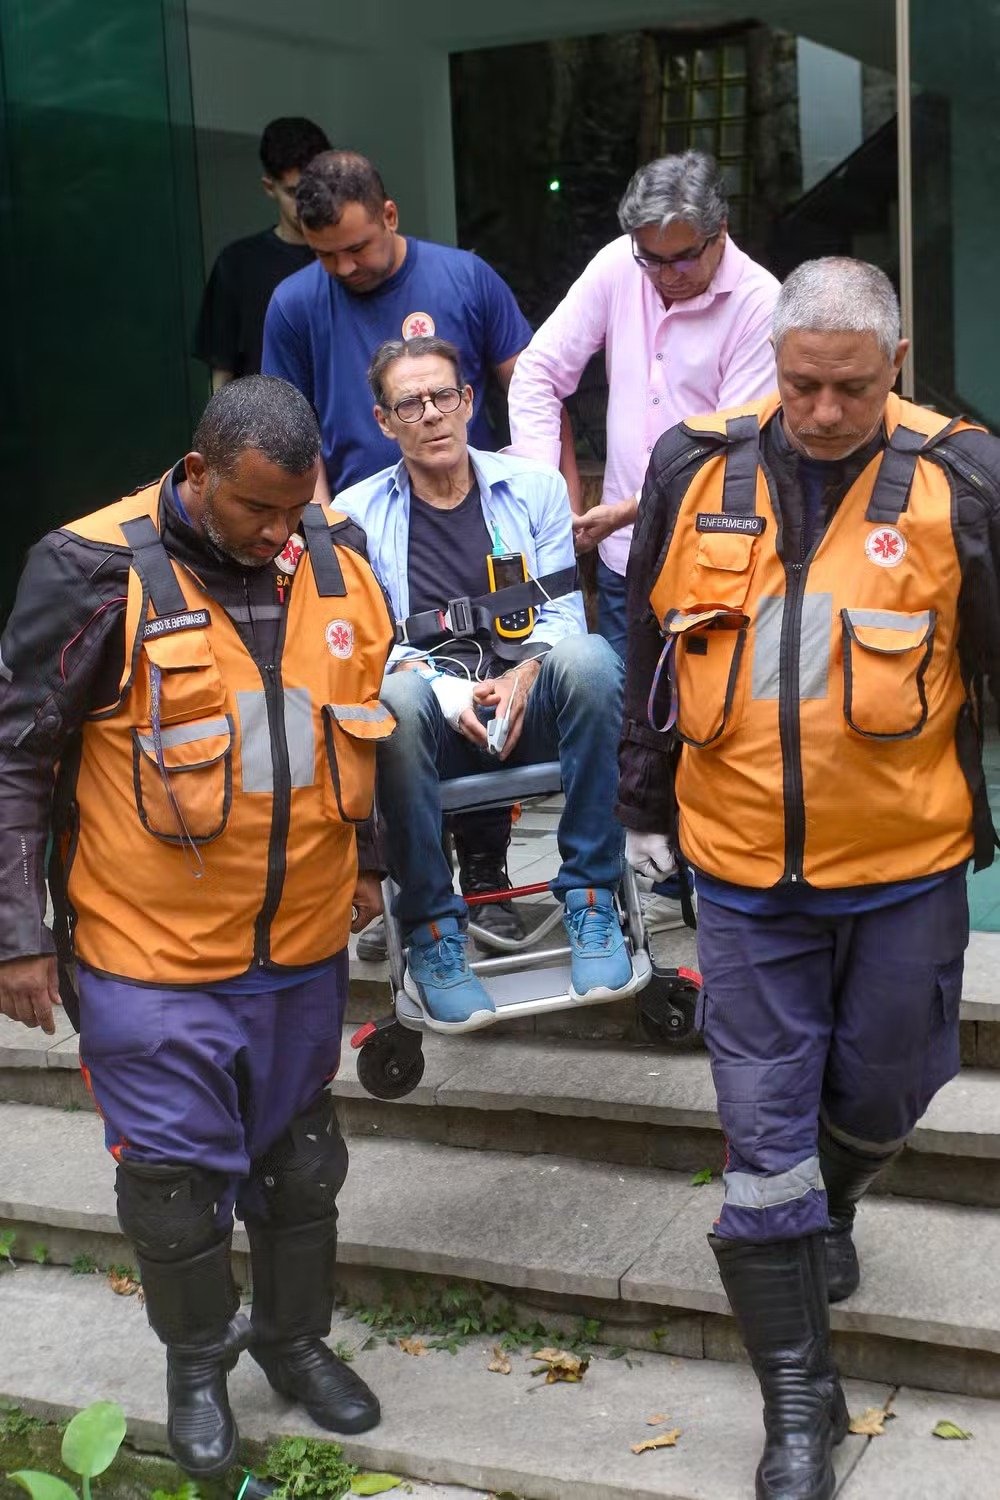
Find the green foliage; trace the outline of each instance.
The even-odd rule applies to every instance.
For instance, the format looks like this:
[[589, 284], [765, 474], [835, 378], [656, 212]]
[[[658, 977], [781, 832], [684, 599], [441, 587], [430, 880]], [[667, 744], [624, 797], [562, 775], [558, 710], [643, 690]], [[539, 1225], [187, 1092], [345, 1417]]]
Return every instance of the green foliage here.
[[196, 1484], [193, 1480], [187, 1479], [176, 1490], [168, 1491], [158, 1488], [152, 1491], [150, 1500], [200, 1500], [200, 1493]]
[[126, 1424], [124, 1414], [120, 1406], [113, 1402], [96, 1402], [76, 1414], [68, 1425], [63, 1437], [61, 1452], [62, 1459], [67, 1468], [87, 1480], [104, 1472], [113, 1461], [126, 1435]]
[[691, 1177], [690, 1185], [694, 1186], [698, 1186], [710, 1184], [713, 1179], [713, 1173], [712, 1169], [707, 1167], [700, 1170]]
[[[67, 1425], [63, 1437], [61, 1451], [62, 1461], [69, 1470], [81, 1476], [83, 1500], [91, 1500], [90, 1479], [106, 1471], [117, 1455], [125, 1436], [126, 1426], [123, 1412], [115, 1402], [97, 1402], [77, 1413]], [[31, 1494], [33, 1500], [77, 1500], [76, 1492], [58, 1476], [36, 1470], [19, 1470], [7, 1476]], [[15, 1415], [21, 1419], [20, 1433], [32, 1430], [28, 1423], [38, 1427], [43, 1425], [10, 1410], [4, 1417], [7, 1436], [18, 1430], [10, 1425]]]
[[49, 1256], [48, 1248], [43, 1242], [38, 1242], [32, 1245], [29, 1252], [32, 1260], [39, 1265], [43, 1265], [47, 1263]]
[[349, 1363], [353, 1360], [357, 1352], [356, 1347], [345, 1340], [339, 1340], [333, 1346], [333, 1351], [336, 1356], [343, 1361]]
[[277, 1484], [273, 1500], [292, 1500], [298, 1496], [324, 1497], [328, 1500], [340, 1500], [350, 1492], [351, 1483], [357, 1472], [356, 1467], [343, 1461], [341, 1445], [320, 1440], [294, 1437], [283, 1439], [272, 1446], [266, 1457], [263, 1471], [265, 1476]]
[[73, 1274], [90, 1274], [95, 1273], [98, 1269], [97, 1263], [93, 1257], [87, 1253], [80, 1253], [74, 1257], [71, 1263], [71, 1270]]
[[0, 1258], [4, 1259], [11, 1267], [15, 1265], [12, 1252], [17, 1239], [17, 1231], [13, 1228], [6, 1228], [0, 1232]]
[[384, 1493], [398, 1487], [402, 1482], [399, 1476], [382, 1472], [363, 1472], [355, 1475], [351, 1482], [350, 1494], [366, 1496]]
[[8, 1474], [8, 1478], [23, 1488], [32, 1496], [32, 1500], [78, 1500], [75, 1491], [64, 1481], [56, 1476], [41, 1471], [21, 1470]]
[[388, 1299], [376, 1306], [352, 1303], [349, 1310], [372, 1330], [373, 1336], [362, 1347], [369, 1348], [381, 1338], [389, 1342], [418, 1335], [425, 1338], [429, 1349], [456, 1353], [462, 1345], [473, 1339], [489, 1337], [506, 1351], [518, 1349], [530, 1344], [555, 1344], [575, 1352], [588, 1347], [599, 1338], [601, 1325], [598, 1319], [581, 1319], [571, 1335], [555, 1330], [535, 1319], [520, 1324], [513, 1306], [484, 1297], [483, 1289], [474, 1286], [451, 1285], [437, 1292], [429, 1291], [411, 1305], [401, 1308]]
[[0, 1409], [0, 1439], [17, 1439], [40, 1429], [45, 1425], [42, 1420], [23, 1412], [20, 1408], [13, 1406]]

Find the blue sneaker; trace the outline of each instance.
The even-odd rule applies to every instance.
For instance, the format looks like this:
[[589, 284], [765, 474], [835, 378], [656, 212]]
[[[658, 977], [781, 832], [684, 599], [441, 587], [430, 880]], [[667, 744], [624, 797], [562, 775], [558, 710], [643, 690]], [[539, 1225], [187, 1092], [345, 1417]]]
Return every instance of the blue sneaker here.
[[420, 1005], [427, 1028], [444, 1033], [469, 1032], [492, 1024], [497, 1019], [494, 1003], [479, 980], [470, 969], [465, 950], [469, 940], [454, 918], [446, 918], [413, 929], [407, 951], [407, 966], [403, 989]]
[[607, 889], [590, 888], [566, 892], [564, 919], [571, 950], [571, 996], [577, 1000], [615, 1000], [631, 994], [638, 985], [611, 894]]

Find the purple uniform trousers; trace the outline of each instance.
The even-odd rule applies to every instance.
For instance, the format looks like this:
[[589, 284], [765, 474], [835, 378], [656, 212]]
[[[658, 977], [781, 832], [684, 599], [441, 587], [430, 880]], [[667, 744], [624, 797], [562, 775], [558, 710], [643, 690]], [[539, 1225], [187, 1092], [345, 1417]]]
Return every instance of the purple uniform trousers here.
[[191, 1163], [229, 1179], [219, 1202], [220, 1228], [230, 1222], [234, 1203], [240, 1213], [261, 1211], [248, 1197], [249, 1164], [272, 1146], [299, 1114], [309, 1107], [338, 1069], [347, 989], [347, 955], [345, 949], [321, 976], [279, 989], [246, 995], [141, 987], [80, 970], [81, 1063], [105, 1126], [106, 1144], [114, 1157], [146, 1162]]
[[968, 908], [964, 869], [929, 891], [894, 905], [847, 916], [751, 916], [701, 898], [699, 905], [698, 951], [704, 986], [700, 1007], [727, 1148], [725, 1201], [715, 1232], [722, 1237], [758, 1241], [806, 1236], [829, 1226], [818, 1154], [818, 1126], [821, 1118], [834, 1137], [863, 1153], [881, 1154], [905, 1139], [937, 1091], [959, 1070], [959, 1017], [964, 951], [968, 941]]

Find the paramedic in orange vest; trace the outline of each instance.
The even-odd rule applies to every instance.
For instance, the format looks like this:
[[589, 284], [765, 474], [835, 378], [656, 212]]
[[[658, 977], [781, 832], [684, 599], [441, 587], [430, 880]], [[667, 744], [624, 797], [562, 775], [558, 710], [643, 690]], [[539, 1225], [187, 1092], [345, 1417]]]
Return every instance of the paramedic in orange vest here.
[[782, 286], [773, 322], [779, 392], [760, 403], [680, 423], [655, 446], [629, 561], [629, 651], [619, 808], [633, 865], [661, 877], [681, 855], [697, 874], [703, 1024], [728, 1148], [724, 1201], [710, 1244], [763, 1392], [767, 1442], [756, 1480], [758, 1500], [825, 1500], [835, 1492], [831, 1448], [845, 1436], [848, 1417], [829, 1347], [828, 1302], [850, 1295], [860, 1279], [852, 1232], [856, 1202], [898, 1151], [937, 1090], [959, 1070], [959, 1006], [968, 924], [966, 868], [992, 862], [994, 841], [980, 758], [981, 676], [1000, 690], [1000, 442], [980, 428], [901, 401], [891, 392], [907, 352], [892, 285], [874, 265], [834, 257], [801, 265]]
[[[246, 1343], [272, 1385], [332, 1432], [362, 1432], [380, 1419], [376, 1396], [323, 1342], [331, 1327], [338, 1194], [348, 1157], [325, 1084], [337, 1071], [347, 985], [347, 935], [381, 910], [373, 851], [356, 848], [373, 798], [374, 742], [394, 727], [378, 696], [393, 626], [355, 524], [310, 501], [318, 472], [320, 436], [312, 407], [289, 383], [254, 375], [225, 385], [208, 403], [189, 452], [161, 481], [48, 535], [32, 550], [2, 642], [0, 681], [0, 847], [5, 873], [0, 930], [0, 1011], [51, 1033], [60, 995], [79, 1012], [80, 1056], [117, 1163], [118, 1220], [135, 1247], [150, 1325], [167, 1347], [168, 1437], [176, 1462], [198, 1478], [224, 1472], [236, 1459], [238, 1441], [225, 1379]], [[253, 1305], [250, 1324], [241, 1316], [230, 1264], [234, 1207], [245, 1223], [252, 1255]], [[52, 829], [48, 876], [57, 920], [46, 928], [45, 848]], [[75, 958], [78, 996], [70, 991], [67, 965]]]

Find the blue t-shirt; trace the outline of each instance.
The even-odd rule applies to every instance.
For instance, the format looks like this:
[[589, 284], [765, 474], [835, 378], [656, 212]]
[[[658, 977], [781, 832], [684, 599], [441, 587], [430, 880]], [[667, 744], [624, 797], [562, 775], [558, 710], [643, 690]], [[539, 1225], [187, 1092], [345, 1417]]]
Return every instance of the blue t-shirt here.
[[399, 447], [382, 435], [373, 415], [373, 403], [366, 376], [373, 351], [385, 340], [431, 332], [454, 343], [460, 351], [463, 378], [474, 388], [474, 407], [468, 435], [471, 446], [490, 450], [494, 445], [482, 405], [488, 371], [519, 353], [531, 339], [531, 330], [508, 286], [489, 265], [470, 252], [407, 237], [407, 254], [399, 269], [371, 293], [357, 294], [344, 289], [318, 262], [289, 277], [276, 288], [266, 315], [262, 372], [284, 378], [299, 389], [313, 405], [320, 421], [327, 477], [333, 494], [397, 462]]

